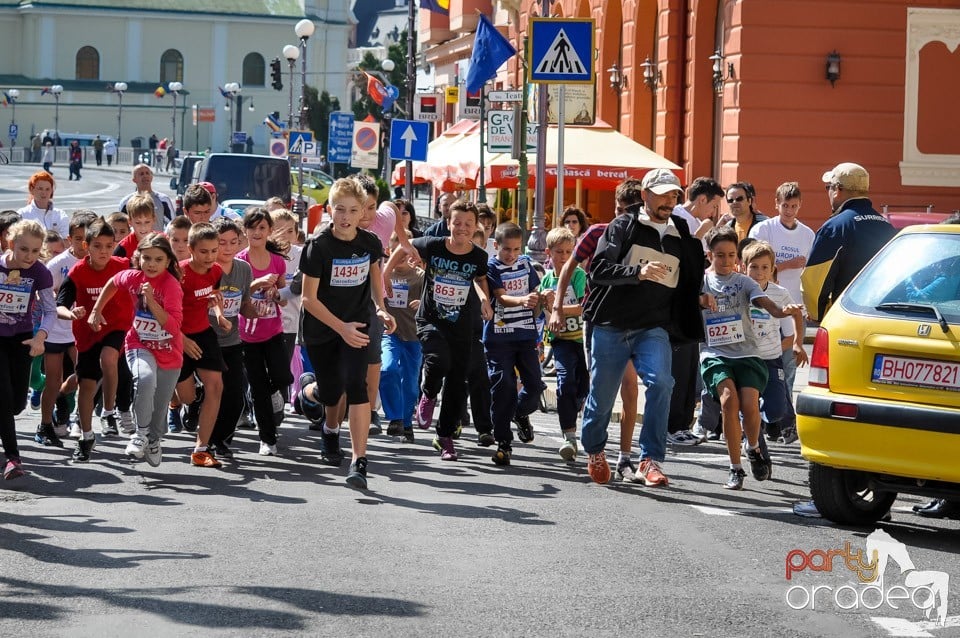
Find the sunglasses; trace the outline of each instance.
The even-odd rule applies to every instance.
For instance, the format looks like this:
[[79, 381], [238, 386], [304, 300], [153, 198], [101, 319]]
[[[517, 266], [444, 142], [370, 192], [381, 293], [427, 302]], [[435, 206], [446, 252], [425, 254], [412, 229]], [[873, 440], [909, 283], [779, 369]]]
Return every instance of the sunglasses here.
[[741, 202], [745, 200], [745, 196], [738, 196], [734, 198], [727, 198], [726, 200], [728, 204], [737, 203]]
[[832, 183], [830, 184], [826, 184], [825, 186], [825, 190], [829, 192], [829, 191], [834, 190], [839, 190], [840, 186], [841, 185]]

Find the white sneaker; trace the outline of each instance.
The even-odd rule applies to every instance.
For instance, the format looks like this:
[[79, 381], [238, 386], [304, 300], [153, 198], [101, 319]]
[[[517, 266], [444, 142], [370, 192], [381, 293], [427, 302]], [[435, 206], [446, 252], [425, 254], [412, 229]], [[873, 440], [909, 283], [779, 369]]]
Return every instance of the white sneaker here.
[[138, 434], [134, 434], [131, 438], [125, 449], [125, 453], [138, 459], [144, 458], [145, 450], [147, 446], [147, 442], [146, 439]]
[[578, 452], [577, 443], [575, 439], [566, 439], [559, 449], [559, 454], [563, 460], [570, 462], [576, 459]]
[[[82, 431], [81, 427], [78, 423], [74, 423], [70, 428], [68, 436], [75, 439], [80, 439], [82, 436]], [[59, 431], [58, 434], [59, 437]]]
[[277, 454], [277, 446], [268, 444], [264, 442], [261, 442], [259, 450], [259, 454], [263, 456], [273, 456]]
[[133, 434], [136, 430], [132, 412], [128, 410], [126, 411], [118, 411], [120, 424], [120, 430], [125, 434]]
[[54, 430], [57, 436], [61, 438], [64, 438], [68, 436], [69, 429], [67, 425], [54, 424]]
[[153, 467], [157, 467], [160, 465], [162, 458], [162, 452], [159, 440], [151, 444], [148, 444], [145, 451], [144, 458], [147, 463]]
[[691, 431], [691, 435], [697, 438], [700, 442], [704, 442], [708, 440], [709, 432], [703, 426], [696, 422]]
[[667, 443], [678, 446], [694, 446], [699, 444], [703, 441], [688, 430], [682, 430], [675, 433], [667, 433]]

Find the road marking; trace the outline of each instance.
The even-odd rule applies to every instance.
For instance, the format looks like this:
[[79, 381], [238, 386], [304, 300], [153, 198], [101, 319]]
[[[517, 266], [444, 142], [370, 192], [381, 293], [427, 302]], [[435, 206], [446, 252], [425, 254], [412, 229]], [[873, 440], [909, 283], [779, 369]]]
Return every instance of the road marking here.
[[782, 507], [775, 507], [735, 508], [722, 508], [691, 504], [687, 505], [703, 514], [714, 516], [732, 516], [751, 515], [759, 513], [765, 514], [778, 513], [793, 513], [792, 508]]
[[886, 617], [871, 617], [872, 621], [881, 627], [889, 636], [907, 638], [932, 638], [934, 634], [927, 632], [949, 627], [960, 627], [960, 616], [946, 616], [944, 626], [932, 621], [923, 621], [913, 622], [906, 619]]

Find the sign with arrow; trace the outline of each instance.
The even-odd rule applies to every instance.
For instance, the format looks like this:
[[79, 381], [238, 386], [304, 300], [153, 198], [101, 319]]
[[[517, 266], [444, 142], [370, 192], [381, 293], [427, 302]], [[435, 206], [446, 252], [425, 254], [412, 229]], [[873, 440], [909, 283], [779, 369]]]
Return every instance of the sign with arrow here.
[[404, 161], [426, 161], [429, 136], [429, 124], [425, 122], [398, 119], [392, 121], [389, 148], [390, 159]]
[[594, 56], [595, 47], [594, 38], [594, 21], [590, 19], [535, 18], [530, 21], [530, 56], [529, 65], [531, 82], [542, 83], [592, 83], [596, 72]]

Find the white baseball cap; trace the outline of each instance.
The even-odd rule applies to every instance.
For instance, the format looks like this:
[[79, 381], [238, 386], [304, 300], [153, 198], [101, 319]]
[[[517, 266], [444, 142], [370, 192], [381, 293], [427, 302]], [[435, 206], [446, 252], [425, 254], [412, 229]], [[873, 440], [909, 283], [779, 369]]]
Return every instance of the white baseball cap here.
[[663, 195], [671, 191], [678, 191], [682, 193], [683, 190], [679, 180], [673, 172], [667, 169], [656, 169], [647, 172], [644, 176], [642, 182], [642, 189], [649, 190], [658, 195]]

